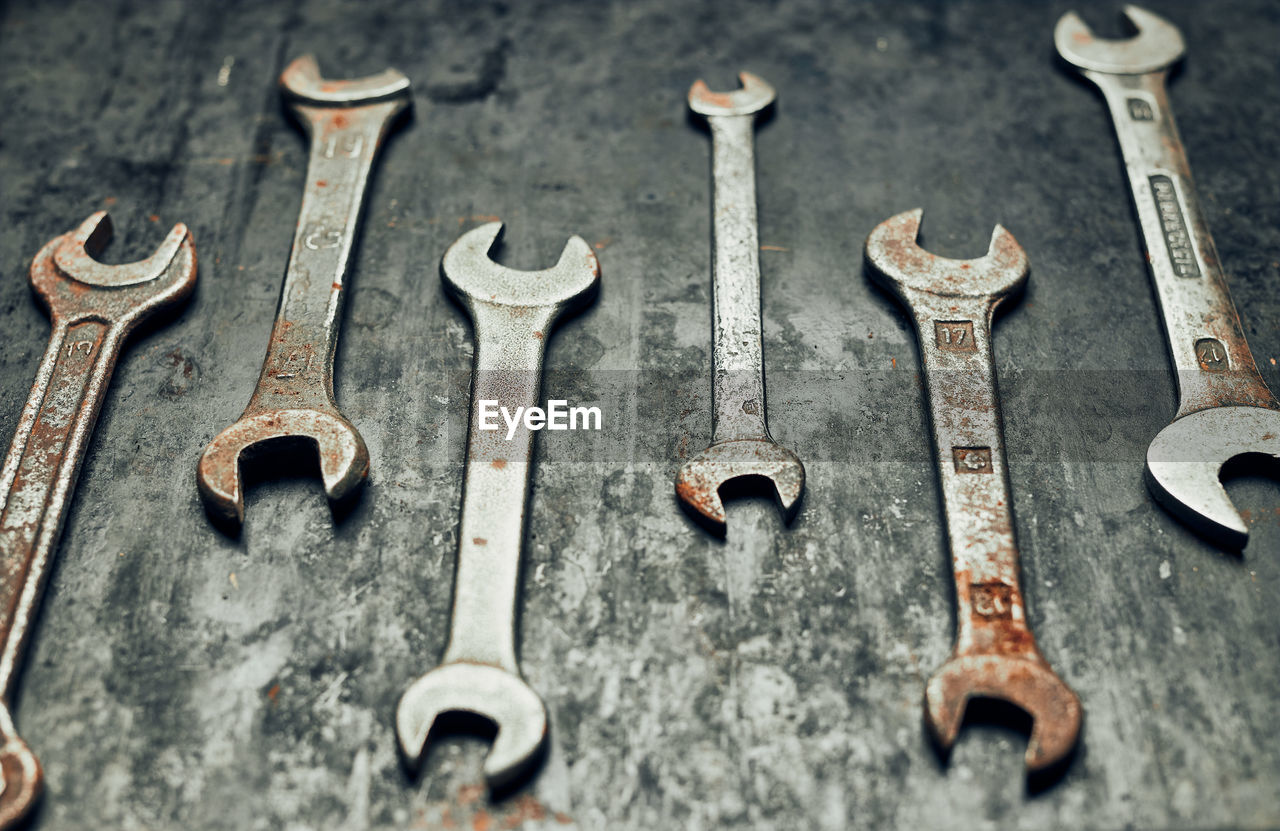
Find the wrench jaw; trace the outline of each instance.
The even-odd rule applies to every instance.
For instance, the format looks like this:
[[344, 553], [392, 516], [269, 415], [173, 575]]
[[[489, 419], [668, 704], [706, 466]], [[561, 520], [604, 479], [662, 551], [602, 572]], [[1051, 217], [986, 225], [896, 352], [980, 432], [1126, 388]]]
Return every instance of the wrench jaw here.
[[0, 749], [0, 768], [3, 772], [3, 791], [0, 795], [0, 828], [8, 828], [29, 813], [41, 796], [43, 789], [43, 771], [38, 761], [26, 743], [15, 735], [10, 735]]
[[995, 225], [987, 254], [977, 259], [959, 260], [940, 257], [922, 248], [917, 241], [924, 209], [916, 209], [893, 216], [873, 229], [864, 245], [865, 257], [873, 276], [911, 307], [907, 294], [912, 291], [950, 297], [995, 297], [998, 301], [1020, 291], [1027, 281], [1029, 263], [1025, 252], [1012, 234], [1000, 225]]
[[1254, 456], [1268, 460], [1275, 470], [1280, 470], [1280, 411], [1260, 407], [1230, 406], [1197, 411], [1177, 419], [1160, 431], [1148, 448], [1145, 479], [1152, 494], [1163, 507], [1200, 534], [1234, 550], [1243, 549], [1248, 542], [1248, 529], [1221, 482], [1220, 475], [1224, 465], [1236, 458]]
[[269, 410], [244, 417], [220, 433], [205, 449], [197, 469], [197, 484], [207, 510], [213, 518], [233, 529], [239, 529], [244, 520], [244, 499], [240, 462], [245, 453], [266, 443], [284, 439], [306, 439], [314, 443], [318, 454], [322, 481], [331, 507], [345, 503], [357, 492], [366, 479], [369, 468], [369, 454], [361, 436], [348, 421], [340, 416], [309, 409], [294, 410]]
[[566, 242], [556, 266], [540, 271], [522, 271], [505, 267], [491, 259], [490, 253], [501, 237], [504, 225], [499, 221], [484, 224], [462, 235], [449, 248], [442, 259], [441, 270], [445, 283], [474, 316], [477, 307], [488, 305], [535, 306], [553, 309], [558, 316], [589, 303], [598, 288], [601, 268], [594, 251], [580, 236], [573, 236]]
[[729, 92], [712, 92], [704, 81], [700, 79], [694, 82], [688, 93], [688, 104], [691, 110], [705, 117], [751, 115], [764, 110], [776, 100], [776, 91], [771, 85], [756, 75], [745, 71], [739, 73], [739, 79], [742, 85], [740, 89]]
[[1160, 16], [1136, 6], [1126, 4], [1122, 14], [1138, 32], [1134, 37], [1122, 40], [1105, 40], [1097, 38], [1076, 12], [1068, 12], [1060, 18], [1055, 28], [1054, 39], [1057, 50], [1062, 58], [1080, 70], [1120, 75], [1141, 75], [1163, 70], [1180, 60], [1185, 52], [1185, 42], [1178, 28]]
[[491, 790], [502, 789], [514, 783], [535, 766], [544, 752], [548, 729], [548, 715], [543, 701], [519, 676], [495, 666], [461, 661], [440, 666], [420, 678], [403, 694], [397, 710], [396, 725], [400, 745], [406, 759], [415, 765], [421, 760], [434, 724], [446, 713], [466, 712], [488, 719], [497, 727], [497, 733], [484, 765], [485, 779]]
[[982, 697], [1014, 704], [1032, 718], [1032, 727], [1025, 756], [1028, 774], [1034, 776], [1055, 768], [1070, 757], [1078, 740], [1083, 713], [1078, 697], [1053, 671], [1037, 652], [1026, 655], [975, 655], [953, 656], [927, 683], [925, 695], [925, 717], [933, 737], [945, 755], [952, 749], [961, 729], [966, 709], [971, 700]]
[[678, 472], [675, 485], [677, 496], [698, 521], [720, 536], [724, 536], [727, 530], [726, 513], [720, 493], [721, 488], [732, 481], [753, 478], [768, 480], [772, 485], [785, 522], [789, 523], [797, 512], [804, 489], [805, 475], [803, 464], [794, 453], [768, 439], [735, 439], [716, 443], [686, 462]]
[[364, 78], [345, 80], [328, 80], [322, 77], [315, 56], [308, 54], [295, 59], [281, 74], [279, 82], [284, 93], [303, 105], [352, 107], [403, 96], [407, 105], [410, 82], [406, 76], [392, 68]]

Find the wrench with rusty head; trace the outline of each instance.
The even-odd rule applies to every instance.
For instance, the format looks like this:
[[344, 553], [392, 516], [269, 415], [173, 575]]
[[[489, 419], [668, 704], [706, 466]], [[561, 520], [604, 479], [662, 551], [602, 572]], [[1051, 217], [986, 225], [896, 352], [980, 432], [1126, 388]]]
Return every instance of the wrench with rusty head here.
[[1169, 22], [1136, 6], [1125, 6], [1125, 15], [1140, 33], [1124, 41], [1100, 41], [1074, 12], [1061, 17], [1054, 32], [1058, 53], [1100, 89], [1108, 105], [1123, 156], [1178, 381], [1180, 403], [1173, 421], [1158, 434], [1147, 450], [1146, 479], [1153, 494], [1164, 507], [1194, 529], [1235, 549], [1244, 547], [1249, 531], [1219, 480], [1223, 465], [1235, 458], [1248, 455], [1280, 460], [1280, 404], [1263, 381], [1246, 341], [1207, 222], [1196, 196], [1188, 160], [1172, 115], [1166, 88], [1167, 70], [1184, 55], [1182, 33]]
[[957, 636], [950, 659], [926, 684], [925, 717], [944, 751], [955, 743], [970, 698], [996, 699], [1017, 705], [1034, 720], [1025, 759], [1030, 772], [1042, 771], [1067, 758], [1077, 739], [1082, 713], [1077, 695], [1059, 679], [1040, 652], [1026, 620], [991, 342], [991, 325], [995, 308], [1025, 285], [1028, 269], [1027, 256], [1011, 234], [999, 225], [995, 229], [986, 257], [961, 262], [938, 257], [918, 247], [917, 238], [922, 211], [914, 210], [888, 219], [871, 232], [864, 247], [871, 274], [900, 300], [912, 314], [920, 346], [957, 595]]
[[753, 139], [756, 114], [766, 109], [776, 99], [774, 88], [758, 77], [746, 72], [740, 73], [742, 88], [728, 93], [714, 93], [699, 79], [687, 94], [690, 109], [707, 118], [713, 141], [713, 444], [682, 465], [676, 479], [676, 493], [697, 518], [721, 535], [725, 532], [726, 516], [719, 489], [731, 480], [749, 477], [771, 480], [786, 520], [793, 518], [804, 490], [804, 466], [796, 455], [773, 440], [767, 428], [763, 363], [758, 228], [756, 206]]
[[240, 419], [215, 437], [204, 451], [196, 473], [200, 492], [211, 515], [238, 528], [245, 510], [239, 460], [251, 448], [276, 439], [306, 439], [316, 445], [324, 488], [332, 504], [353, 495], [368, 475], [368, 452], [358, 430], [338, 411], [333, 392], [333, 364], [348, 267], [373, 162], [392, 123], [410, 103], [409, 80], [393, 69], [360, 80], [332, 81], [321, 78], [315, 59], [307, 55], [292, 62], [279, 79], [294, 112], [310, 136], [310, 152], [305, 189], [278, 311], [258, 385]]
[[450, 636], [441, 664], [413, 683], [404, 694], [397, 710], [397, 732], [405, 756], [414, 761], [423, 754], [433, 723], [443, 713], [463, 711], [488, 718], [498, 729], [483, 769], [491, 787], [500, 787], [522, 774], [539, 755], [547, 734], [547, 713], [542, 700], [520, 676], [515, 646], [516, 598], [533, 454], [533, 434], [522, 426], [509, 441], [504, 431], [479, 430], [481, 401], [491, 401], [513, 412], [539, 403], [547, 334], [562, 316], [590, 302], [599, 284], [599, 264], [589, 245], [577, 235], [569, 239], [556, 266], [540, 272], [523, 272], [501, 266], [487, 256], [503, 228], [499, 221], [478, 227], [460, 237], [444, 255], [441, 268], [446, 285], [473, 320], [475, 344], [471, 409]]
[[32, 628], [43, 587], [87, 446], [124, 341], [140, 323], [186, 300], [194, 288], [197, 273], [195, 247], [187, 226], [177, 223], [156, 252], [144, 261], [121, 265], [103, 265], [94, 259], [109, 240], [113, 228], [105, 211], [90, 216], [77, 230], [55, 238], [38, 252], [29, 270], [32, 287], [49, 311], [53, 331], [0, 474], [0, 702], [0, 770], [4, 776], [0, 798], [0, 828], [9, 828], [25, 814], [40, 793], [42, 774], [38, 761], [16, 731], [9, 705], [23, 649]]

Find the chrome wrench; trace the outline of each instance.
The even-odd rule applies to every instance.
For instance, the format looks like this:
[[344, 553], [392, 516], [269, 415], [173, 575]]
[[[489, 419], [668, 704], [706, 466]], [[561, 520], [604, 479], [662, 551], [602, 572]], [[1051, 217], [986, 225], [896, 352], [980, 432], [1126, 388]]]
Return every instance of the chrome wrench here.
[[410, 103], [409, 79], [393, 69], [359, 80], [330, 81], [321, 77], [314, 58], [306, 55], [289, 64], [279, 81], [311, 143], [306, 184], [281, 298], [266, 357], [255, 392], [241, 417], [212, 440], [201, 457], [197, 472], [198, 488], [211, 515], [235, 528], [243, 522], [244, 502], [239, 460], [248, 449], [280, 438], [309, 439], [317, 448], [323, 485], [332, 505], [352, 497], [367, 477], [369, 462], [366, 446], [357, 429], [338, 411], [333, 392], [333, 365], [342, 305], [347, 290], [344, 284], [373, 162], [390, 127]]
[[1176, 127], [1166, 89], [1167, 70], [1182, 57], [1186, 48], [1180, 31], [1165, 19], [1135, 6], [1125, 6], [1124, 13], [1140, 34], [1124, 41], [1100, 41], [1074, 12], [1062, 16], [1055, 29], [1055, 44], [1060, 55], [1100, 89], [1107, 103], [1123, 156], [1178, 381], [1180, 402], [1173, 421], [1154, 438], [1147, 451], [1146, 482], [1159, 503], [1190, 527], [1230, 548], [1244, 548], [1249, 531], [1219, 480], [1222, 467], [1237, 456], [1258, 455], [1280, 462], [1280, 404], [1263, 381], [1245, 338], [1205, 216], [1197, 198], [1186, 153]]
[[560, 318], [590, 302], [599, 284], [599, 263], [589, 245], [578, 235], [568, 241], [556, 266], [540, 272], [521, 272], [499, 265], [487, 256], [503, 229], [500, 222], [491, 222], [462, 235], [445, 253], [441, 268], [445, 283], [473, 320], [475, 343], [471, 409], [450, 636], [440, 665], [413, 683], [402, 696], [396, 718], [398, 736], [406, 758], [416, 761], [423, 754], [432, 725], [442, 713], [464, 711], [487, 718], [497, 726], [497, 734], [483, 769], [491, 787], [501, 787], [523, 774], [539, 755], [547, 734], [547, 712], [541, 699], [521, 677], [515, 648], [516, 598], [532, 465], [533, 435], [523, 425], [509, 441], [504, 431], [479, 430], [481, 401], [492, 401], [512, 412], [539, 404], [547, 334]]
[[94, 259], [111, 237], [112, 225], [105, 211], [91, 215], [77, 230], [55, 238], [40, 250], [29, 269], [32, 288], [48, 309], [53, 330], [0, 475], [0, 641], [0, 770], [3, 774], [3, 790], [0, 794], [0, 828], [12, 828], [39, 798], [43, 775], [37, 759], [16, 731], [9, 705], [25, 645], [33, 626], [40, 598], [88, 443], [124, 342], [140, 323], [185, 301], [193, 291], [197, 273], [195, 244], [185, 224], [176, 224], [154, 254], [144, 261], [121, 265], [103, 265]]
[[1025, 285], [1029, 265], [1024, 251], [1008, 231], [997, 225], [986, 257], [965, 261], [937, 257], [917, 245], [922, 211], [914, 210], [888, 219], [870, 233], [864, 250], [874, 278], [896, 296], [912, 314], [921, 353], [956, 589], [957, 633], [951, 657], [926, 685], [925, 714], [933, 735], [945, 751], [955, 744], [969, 700], [980, 697], [1015, 703], [1034, 720], [1025, 758], [1030, 773], [1045, 771], [1068, 757], [1080, 733], [1081, 709], [1077, 695], [1061, 681], [1040, 652], [1026, 619], [991, 341], [991, 323], [996, 308]]
[[719, 491], [730, 480], [755, 477], [771, 481], [786, 521], [794, 517], [804, 489], [805, 471], [799, 457], [773, 440], [767, 428], [762, 337], [760, 280], [753, 141], [755, 118], [775, 100], [775, 89], [758, 77], [743, 71], [741, 89], [727, 93], [711, 92], [703, 81], [697, 81], [687, 94], [690, 109], [707, 118], [713, 141], [713, 417], [712, 444], [681, 466], [676, 479], [676, 494], [701, 522], [720, 535], [726, 532], [726, 514]]

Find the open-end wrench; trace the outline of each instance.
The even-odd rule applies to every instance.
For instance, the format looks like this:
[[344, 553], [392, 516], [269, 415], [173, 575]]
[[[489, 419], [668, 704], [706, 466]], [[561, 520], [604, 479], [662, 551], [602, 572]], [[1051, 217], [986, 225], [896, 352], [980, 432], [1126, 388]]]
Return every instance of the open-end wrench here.
[[29, 269], [32, 288], [48, 310], [53, 330], [0, 475], [0, 715], [0, 766], [4, 785], [0, 797], [0, 828], [9, 828], [24, 815], [40, 794], [42, 775], [38, 760], [16, 731], [9, 705], [26, 640], [32, 630], [39, 601], [82, 461], [123, 343], [141, 322], [184, 301], [193, 291], [197, 272], [194, 242], [186, 226], [177, 223], [151, 258], [125, 265], [104, 265], [93, 259], [108, 242], [113, 228], [105, 211], [91, 215], [77, 230], [55, 238], [40, 250]]
[[1034, 720], [1025, 758], [1029, 771], [1040, 772], [1067, 758], [1078, 737], [1082, 713], [1077, 695], [1059, 679], [1040, 652], [1026, 620], [991, 342], [991, 325], [995, 308], [1025, 285], [1029, 265], [1025, 253], [1009, 231], [997, 225], [986, 256], [966, 262], [938, 257], [919, 247], [917, 240], [922, 211], [915, 210], [892, 217], [876, 227], [867, 239], [865, 251], [871, 274], [906, 306], [913, 318], [922, 358], [957, 597], [957, 635], [951, 656], [926, 684], [925, 718], [944, 752], [955, 743], [970, 698], [996, 699], [1017, 705]]
[[712, 445], [683, 464], [676, 478], [676, 494], [705, 525], [723, 535], [727, 520], [719, 489], [731, 480], [755, 476], [772, 482], [786, 521], [794, 516], [804, 489], [804, 466], [796, 455], [773, 440], [767, 428], [763, 360], [759, 252], [753, 144], [755, 117], [775, 100], [775, 90], [758, 76], [741, 72], [742, 89], [726, 93], [711, 92], [702, 80], [695, 82], [688, 93], [689, 107], [708, 120], [713, 144], [713, 418]]
[[1219, 480], [1222, 467], [1237, 456], [1252, 455], [1280, 460], [1280, 405], [1262, 379], [1246, 341], [1207, 222], [1196, 195], [1187, 157], [1175, 124], [1166, 89], [1167, 70], [1185, 54], [1183, 36], [1173, 24], [1136, 6], [1125, 6], [1124, 13], [1139, 35], [1123, 41], [1098, 40], [1075, 12], [1062, 16], [1055, 29], [1055, 44], [1060, 55], [1100, 89], [1108, 105], [1123, 156], [1178, 381], [1180, 403], [1173, 421], [1158, 434], [1148, 448], [1145, 479], [1158, 502], [1193, 529], [1232, 548], [1244, 548], [1249, 531]]
[[497, 264], [487, 255], [501, 234], [502, 223], [492, 222], [464, 234], [446, 251], [440, 268], [447, 287], [472, 318], [475, 343], [471, 408], [450, 636], [440, 665], [413, 683], [404, 694], [397, 709], [397, 733], [406, 758], [417, 761], [424, 752], [429, 732], [438, 716], [450, 712], [469, 712], [493, 721], [498, 731], [483, 769], [491, 787], [501, 787], [521, 775], [538, 756], [547, 734], [547, 712], [541, 699], [521, 677], [515, 649], [516, 600], [532, 463], [533, 435], [522, 425], [509, 441], [504, 431], [479, 430], [481, 401], [494, 402], [512, 412], [539, 404], [547, 334], [561, 317], [591, 301], [599, 282], [599, 264], [589, 245], [579, 236], [570, 237], [556, 266], [539, 272], [521, 272]]
[[310, 153], [304, 194], [278, 311], [258, 385], [240, 419], [212, 440], [199, 462], [196, 481], [212, 516], [238, 528], [245, 511], [239, 460], [247, 450], [268, 441], [287, 438], [311, 440], [317, 448], [323, 485], [331, 503], [338, 503], [355, 493], [367, 477], [369, 462], [366, 445], [355, 427], [338, 411], [333, 392], [333, 363], [345, 290], [344, 282], [372, 166], [387, 130], [410, 103], [409, 79], [392, 69], [358, 80], [323, 80], [313, 57], [306, 55], [289, 64], [279, 80], [294, 113], [310, 136]]

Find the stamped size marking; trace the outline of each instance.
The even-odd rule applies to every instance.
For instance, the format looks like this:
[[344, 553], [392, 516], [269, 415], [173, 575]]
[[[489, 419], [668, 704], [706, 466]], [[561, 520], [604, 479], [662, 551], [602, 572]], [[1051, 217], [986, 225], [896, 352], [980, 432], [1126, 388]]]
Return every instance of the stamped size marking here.
[[977, 350], [973, 335], [973, 321], [935, 321], [935, 334], [937, 347], [942, 350], [958, 352], [973, 352]]
[[67, 343], [65, 347], [66, 353], [68, 357], [72, 357], [77, 352], [82, 352], [86, 357], [92, 354], [95, 343], [87, 341], [80, 341], [82, 342]]
[[1178, 192], [1173, 180], [1168, 175], [1158, 174], [1149, 177], [1152, 196], [1155, 201], [1163, 234], [1171, 264], [1177, 276], [1193, 278], [1200, 277], [1201, 273], [1195, 255]]
[[1208, 372], [1220, 372], [1229, 370], [1229, 364], [1227, 352], [1223, 344], [1218, 340], [1211, 338], [1202, 338], [1195, 343], [1195, 351], [1201, 370]]
[[1135, 121], [1154, 121], [1155, 117], [1154, 110], [1150, 102], [1144, 99], [1134, 97], [1127, 99], [1127, 106], [1130, 118]]
[[303, 243], [306, 248], [316, 251], [335, 248], [342, 244], [343, 232], [339, 230], [332, 230], [322, 225], [314, 225], [309, 228], [303, 238]]
[[1012, 587], [999, 582], [976, 583], [970, 586], [970, 601], [974, 613], [988, 620], [1010, 619], [1012, 615]]
[[343, 136], [329, 136], [320, 154], [325, 158], [331, 159], [340, 156], [347, 158], [356, 158], [364, 148], [364, 138], [360, 135], [345, 135]]
[[992, 462], [991, 451], [989, 447], [953, 447], [953, 456], [955, 467], [957, 473], [992, 473]]

